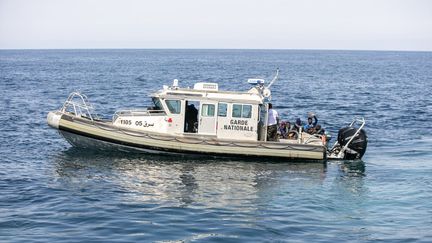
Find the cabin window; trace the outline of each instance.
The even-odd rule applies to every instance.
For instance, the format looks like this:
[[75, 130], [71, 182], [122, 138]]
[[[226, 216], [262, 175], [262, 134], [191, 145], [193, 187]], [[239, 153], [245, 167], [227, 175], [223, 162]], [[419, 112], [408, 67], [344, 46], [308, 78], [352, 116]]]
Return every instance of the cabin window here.
[[213, 104], [203, 104], [202, 107], [201, 115], [204, 117], [213, 117], [215, 114], [215, 105]]
[[225, 103], [219, 103], [218, 106], [218, 116], [222, 117], [226, 117], [227, 115], [227, 104]]
[[250, 105], [243, 105], [242, 116], [242, 118], [251, 118], [251, 116], [252, 106]]
[[152, 100], [154, 104], [154, 107], [153, 105], [152, 110], [159, 110], [163, 111], [164, 109], [161, 102], [159, 98], [153, 97]]
[[232, 117], [236, 118], [240, 118], [241, 117], [242, 109], [242, 105], [234, 104], [233, 107], [232, 113]]
[[169, 110], [172, 114], [180, 114], [181, 110], [181, 101], [179, 100], [167, 100], [165, 101], [167, 106]]
[[232, 117], [237, 118], [251, 118], [252, 108], [252, 106], [251, 105], [247, 105], [233, 104]]

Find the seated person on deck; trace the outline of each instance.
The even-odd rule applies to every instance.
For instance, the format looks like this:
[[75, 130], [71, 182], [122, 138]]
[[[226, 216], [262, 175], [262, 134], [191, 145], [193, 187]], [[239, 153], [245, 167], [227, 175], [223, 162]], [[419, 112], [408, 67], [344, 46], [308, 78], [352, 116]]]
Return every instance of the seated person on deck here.
[[[313, 116], [309, 116], [308, 119], [308, 124], [304, 125], [303, 130], [308, 133], [311, 134], [313, 133], [314, 129], [316, 126], [318, 122], [318, 120], [314, 114], [311, 115]], [[314, 120], [314, 122], [312, 122], [312, 117]]]
[[320, 124], [317, 124], [315, 128], [314, 126], [313, 133], [310, 134], [315, 134], [324, 135], [325, 133], [324, 127], [323, 129]]
[[284, 139], [286, 139], [287, 138], [290, 127], [290, 123], [288, 122], [282, 121], [280, 124], [278, 131], [279, 138]]
[[298, 131], [296, 132], [301, 132], [302, 128], [302, 122], [300, 118], [297, 118], [295, 123], [292, 129], [293, 130]]

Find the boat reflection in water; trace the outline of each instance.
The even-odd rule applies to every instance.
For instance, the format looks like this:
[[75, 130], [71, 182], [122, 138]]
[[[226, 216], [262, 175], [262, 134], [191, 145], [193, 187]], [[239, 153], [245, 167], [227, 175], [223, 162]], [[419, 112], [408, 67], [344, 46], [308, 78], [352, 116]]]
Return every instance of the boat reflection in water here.
[[[65, 198], [61, 214], [67, 213], [73, 217], [84, 218], [91, 232], [104, 228], [117, 232], [127, 231], [142, 236], [147, 241], [162, 239], [171, 242], [192, 242], [198, 239], [225, 239], [237, 241], [253, 242], [257, 235], [263, 241], [279, 236], [290, 237], [299, 232], [310, 241], [316, 238], [316, 231], [327, 233], [331, 231], [343, 229], [346, 233], [368, 223], [363, 205], [368, 204], [370, 190], [362, 177], [350, 172], [350, 167], [341, 162], [323, 163], [295, 163], [255, 162], [223, 159], [186, 159], [164, 156], [146, 156], [134, 154], [123, 154], [91, 153], [72, 148], [55, 156], [51, 172], [54, 179], [56, 198]], [[371, 231], [359, 232], [362, 238], [369, 236]]]
[[145, 202], [181, 204], [187, 205], [192, 204], [208, 207], [221, 207], [226, 205], [246, 207], [245, 202], [254, 203], [261, 200], [271, 200], [274, 195], [278, 194], [319, 187], [325, 181], [327, 168], [325, 163], [297, 163], [247, 162], [239, 160], [225, 159], [189, 159], [175, 158], [167, 156], [127, 154], [105, 153], [93, 153], [75, 148], [60, 153], [54, 158], [55, 173], [59, 180], [72, 183], [76, 187], [89, 189], [96, 188], [104, 190], [104, 194], [111, 193], [111, 199], [116, 198], [129, 202]]
[[364, 176], [365, 174], [365, 166], [366, 168], [364, 161], [360, 160], [344, 160], [339, 162], [340, 167], [339, 165], [341, 171], [346, 174], [350, 176]]

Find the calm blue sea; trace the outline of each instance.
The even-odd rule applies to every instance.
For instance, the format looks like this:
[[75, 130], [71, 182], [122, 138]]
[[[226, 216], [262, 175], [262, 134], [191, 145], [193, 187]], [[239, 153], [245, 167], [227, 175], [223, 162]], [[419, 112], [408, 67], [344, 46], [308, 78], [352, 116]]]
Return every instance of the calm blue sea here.
[[[316, 51], [284, 50], [1, 50], [0, 58], [0, 242], [301, 242], [359, 242], [378, 241], [401, 242], [432, 242], [432, 52]], [[276, 68], [281, 68], [280, 80], [273, 85], [273, 104], [285, 120], [304, 119], [309, 111], [316, 112], [321, 124], [335, 136], [339, 128], [349, 123], [354, 116], [365, 116], [370, 144], [362, 162], [330, 162], [326, 164], [258, 162], [218, 159], [197, 160], [163, 156], [97, 153], [74, 149], [46, 124], [46, 112], [59, 108], [70, 92], [78, 90], [86, 94], [94, 104], [98, 113], [110, 117], [116, 109], [149, 106], [148, 94], [177, 78], [182, 86], [191, 86], [198, 81], [219, 82], [221, 89], [247, 90], [247, 78], [259, 77], [271, 79]]]

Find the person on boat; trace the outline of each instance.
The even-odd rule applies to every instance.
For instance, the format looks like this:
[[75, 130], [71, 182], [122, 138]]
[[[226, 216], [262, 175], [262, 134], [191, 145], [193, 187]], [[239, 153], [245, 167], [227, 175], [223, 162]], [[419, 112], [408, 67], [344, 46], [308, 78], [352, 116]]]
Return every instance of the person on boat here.
[[188, 105], [185, 119], [186, 119], [187, 128], [187, 132], [193, 133], [194, 131], [195, 133], [195, 123], [199, 122], [198, 121], [198, 111], [195, 107], [194, 104], [189, 104], [191, 105]]
[[295, 125], [290, 125], [292, 124], [288, 121], [282, 121], [280, 124], [279, 130], [278, 133], [280, 138], [285, 139], [297, 139], [298, 137], [298, 130]]
[[298, 131], [296, 132], [300, 133], [302, 129], [302, 122], [300, 118], [297, 118], [295, 123], [292, 129], [293, 130]]
[[268, 111], [268, 119], [267, 126], [268, 124], [267, 131], [267, 141], [277, 141], [277, 135], [279, 120], [279, 116], [277, 111], [272, 108], [272, 104], [270, 102], [268, 105], [269, 110]]
[[[312, 134], [314, 132], [314, 128], [315, 128], [318, 122], [318, 120], [316, 116], [314, 115], [316, 114], [311, 114], [308, 118], [308, 122], [305, 126], [304, 124], [303, 130], [307, 132], [308, 133]], [[314, 122], [313, 120], [314, 118]]]
[[309, 129], [311, 135], [314, 135], [318, 137], [322, 140], [325, 145], [331, 137], [328, 137], [324, 129], [320, 124], [318, 124], [314, 127], [315, 128]]
[[279, 138], [286, 139], [291, 126], [289, 121], [285, 122], [286, 121], [281, 121], [280, 124], [278, 131]]
[[297, 122], [292, 125], [288, 122], [287, 129], [288, 127], [287, 131], [288, 131], [286, 135], [286, 139], [298, 139], [298, 135], [300, 130], [301, 130], [301, 121], [302, 120], [298, 119], [295, 121]]
[[320, 124], [317, 124], [315, 128], [314, 127], [314, 131], [313, 135], [314, 134], [324, 135], [325, 133], [324, 127], [323, 129]]
[[303, 123], [300, 118], [297, 118], [294, 124], [293, 124], [289, 130], [287, 138], [290, 139], [298, 139], [299, 135], [303, 130]]

